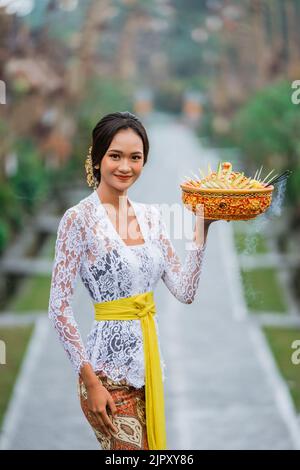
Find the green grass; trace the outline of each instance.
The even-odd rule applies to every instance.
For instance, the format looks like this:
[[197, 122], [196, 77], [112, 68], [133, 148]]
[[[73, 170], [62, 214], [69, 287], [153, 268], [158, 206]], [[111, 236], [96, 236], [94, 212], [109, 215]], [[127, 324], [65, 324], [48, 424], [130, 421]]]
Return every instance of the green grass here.
[[234, 237], [235, 245], [237, 249], [238, 253], [253, 254], [263, 254], [268, 252], [267, 244], [264, 237], [260, 234], [255, 235], [251, 234], [247, 235], [248, 234], [234, 231]]
[[11, 302], [9, 306], [9, 310], [15, 311], [17, 313], [26, 313], [27, 311], [42, 310], [47, 310], [48, 308], [50, 289], [51, 277], [39, 275], [39, 276], [32, 277], [25, 280], [19, 295]]
[[259, 268], [247, 271], [242, 270], [241, 273], [246, 301], [249, 309], [256, 311], [262, 310], [280, 313], [287, 313], [287, 307], [277, 277], [277, 271], [273, 268]]
[[[300, 359], [300, 347], [292, 348], [292, 343], [296, 340], [300, 341], [300, 328], [287, 328], [266, 327], [262, 328], [268, 341], [279, 369], [289, 388], [295, 406], [298, 413], [300, 413], [300, 364], [294, 364], [292, 358], [293, 352], [296, 359]], [[299, 353], [295, 353], [297, 349]]]
[[34, 325], [32, 324], [27, 326], [0, 327], [0, 340], [4, 341], [5, 345], [5, 353], [6, 359], [5, 364], [0, 364], [0, 391], [1, 389], [0, 398], [0, 426], [1, 426], [3, 419], [13, 388], [16, 379], [19, 372], [28, 343], [33, 330]]

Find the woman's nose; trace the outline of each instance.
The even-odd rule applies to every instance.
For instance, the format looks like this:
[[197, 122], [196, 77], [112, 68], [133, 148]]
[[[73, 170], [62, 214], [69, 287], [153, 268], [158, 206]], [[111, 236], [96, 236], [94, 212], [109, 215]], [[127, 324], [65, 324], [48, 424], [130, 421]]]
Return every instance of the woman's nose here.
[[131, 167], [130, 166], [126, 161], [122, 161], [120, 164], [119, 169], [126, 172], [127, 171], [131, 171]]

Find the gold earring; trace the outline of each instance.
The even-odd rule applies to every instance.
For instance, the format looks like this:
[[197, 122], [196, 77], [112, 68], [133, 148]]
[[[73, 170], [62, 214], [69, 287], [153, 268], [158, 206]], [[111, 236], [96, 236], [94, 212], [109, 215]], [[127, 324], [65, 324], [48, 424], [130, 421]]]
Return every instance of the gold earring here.
[[[93, 187], [94, 190], [96, 190], [98, 186], [98, 182], [95, 176], [94, 177], [93, 169], [92, 158], [91, 154], [92, 150], [92, 145], [91, 147], [90, 145], [89, 150], [85, 163], [85, 168], [87, 177], [86, 179], [89, 187]], [[94, 167], [96, 168], [100, 166], [98, 165]]]

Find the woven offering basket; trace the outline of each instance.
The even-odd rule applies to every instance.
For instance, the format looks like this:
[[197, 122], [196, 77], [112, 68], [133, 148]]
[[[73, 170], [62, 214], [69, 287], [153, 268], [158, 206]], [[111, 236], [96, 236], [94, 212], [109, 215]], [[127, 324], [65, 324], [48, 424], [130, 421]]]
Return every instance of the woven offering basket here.
[[188, 186], [183, 183], [180, 186], [182, 190], [182, 201], [188, 209], [195, 213], [197, 204], [203, 204], [204, 208], [204, 219], [238, 220], [247, 220], [252, 219], [266, 211], [269, 207], [271, 203], [274, 186], [271, 185], [265, 188], [249, 189], [241, 189], [195, 188]]

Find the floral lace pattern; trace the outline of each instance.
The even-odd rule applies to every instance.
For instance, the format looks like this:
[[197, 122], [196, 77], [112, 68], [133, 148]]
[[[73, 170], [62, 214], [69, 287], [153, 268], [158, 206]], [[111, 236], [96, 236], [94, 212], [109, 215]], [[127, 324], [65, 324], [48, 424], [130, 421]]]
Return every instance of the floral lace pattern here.
[[[140, 388], [144, 385], [144, 363], [142, 329], [139, 320], [103, 321], [94, 321], [85, 346], [81, 337], [71, 304], [78, 274], [87, 289], [93, 303], [108, 301], [130, 296], [153, 290], [161, 278], [169, 290], [180, 302], [187, 304], [193, 302], [198, 286], [206, 244], [200, 247], [193, 242], [182, 264], [169, 237], [160, 209], [156, 204], [146, 204], [134, 202], [128, 198], [137, 218], [145, 243], [131, 246], [126, 245], [113, 226], [96, 191], [89, 195], [77, 204], [66, 210], [61, 219], [58, 227], [51, 283], [48, 314], [77, 374], [85, 363], [90, 363], [95, 371], [103, 371], [107, 377], [114, 381], [126, 380], [129, 385]], [[159, 330], [156, 313], [154, 317], [159, 343], [163, 380], [165, 380], [165, 364], [162, 356], [159, 337]]]

